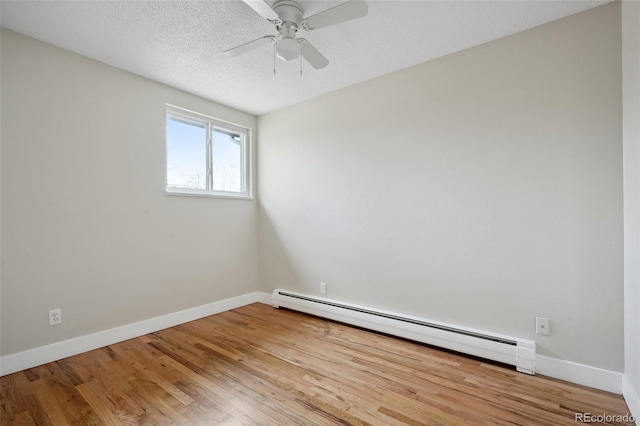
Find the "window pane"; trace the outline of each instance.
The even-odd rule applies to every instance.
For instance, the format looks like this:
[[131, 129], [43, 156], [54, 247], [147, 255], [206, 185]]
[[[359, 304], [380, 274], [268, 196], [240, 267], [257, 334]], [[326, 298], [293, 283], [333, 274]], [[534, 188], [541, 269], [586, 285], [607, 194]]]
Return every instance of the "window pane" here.
[[167, 120], [167, 186], [171, 187], [207, 190], [206, 155], [206, 126], [198, 124], [186, 122], [170, 116]]
[[213, 190], [218, 191], [243, 192], [242, 169], [242, 135], [225, 132], [214, 128], [213, 135], [213, 143], [212, 147], [213, 155]]

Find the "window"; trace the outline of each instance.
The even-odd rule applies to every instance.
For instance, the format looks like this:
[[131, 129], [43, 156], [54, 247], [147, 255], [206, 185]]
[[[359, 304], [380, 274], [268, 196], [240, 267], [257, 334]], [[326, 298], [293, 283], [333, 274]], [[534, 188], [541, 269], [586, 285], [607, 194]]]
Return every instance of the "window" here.
[[209, 117], [167, 105], [166, 126], [166, 163], [167, 167], [166, 182], [166, 189], [169, 194], [216, 196], [240, 198], [251, 198], [249, 156], [249, 129], [231, 124]]

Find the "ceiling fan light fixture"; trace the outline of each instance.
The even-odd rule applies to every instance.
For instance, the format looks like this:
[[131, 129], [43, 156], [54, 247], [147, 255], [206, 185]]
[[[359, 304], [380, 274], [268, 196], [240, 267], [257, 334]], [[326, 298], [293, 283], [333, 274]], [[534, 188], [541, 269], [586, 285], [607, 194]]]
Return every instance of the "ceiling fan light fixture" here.
[[292, 37], [284, 37], [276, 42], [275, 46], [275, 50], [277, 57], [285, 61], [289, 61], [294, 60], [300, 57], [300, 53], [301, 49], [300, 45], [297, 40]]

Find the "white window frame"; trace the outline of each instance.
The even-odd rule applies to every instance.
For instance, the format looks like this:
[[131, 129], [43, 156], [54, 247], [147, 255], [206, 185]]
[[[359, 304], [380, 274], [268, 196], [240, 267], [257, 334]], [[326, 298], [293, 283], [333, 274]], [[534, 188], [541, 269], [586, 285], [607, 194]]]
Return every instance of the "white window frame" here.
[[[167, 167], [168, 157], [166, 152], [167, 142], [167, 136], [165, 132], [165, 188], [168, 195], [226, 198], [252, 200], [252, 170], [251, 129], [232, 123], [172, 105], [166, 104], [165, 131], [168, 118], [175, 118], [179, 120], [193, 123], [205, 127], [207, 132], [206, 151], [207, 190], [173, 187], [168, 185]], [[213, 159], [212, 136], [214, 130], [241, 135], [241, 152], [242, 156], [241, 167], [241, 186], [244, 191], [219, 191], [213, 190], [213, 172], [212, 163]]]

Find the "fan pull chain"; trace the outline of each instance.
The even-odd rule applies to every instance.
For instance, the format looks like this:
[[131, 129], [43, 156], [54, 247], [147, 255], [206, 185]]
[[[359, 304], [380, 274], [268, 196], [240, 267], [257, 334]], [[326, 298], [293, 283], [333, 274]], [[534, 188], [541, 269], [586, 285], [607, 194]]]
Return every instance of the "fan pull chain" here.
[[302, 55], [300, 55], [300, 75], [301, 77], [303, 73], [302, 62]]
[[273, 57], [273, 71], [274, 77], [276, 74], [276, 51], [275, 44], [274, 42]]

